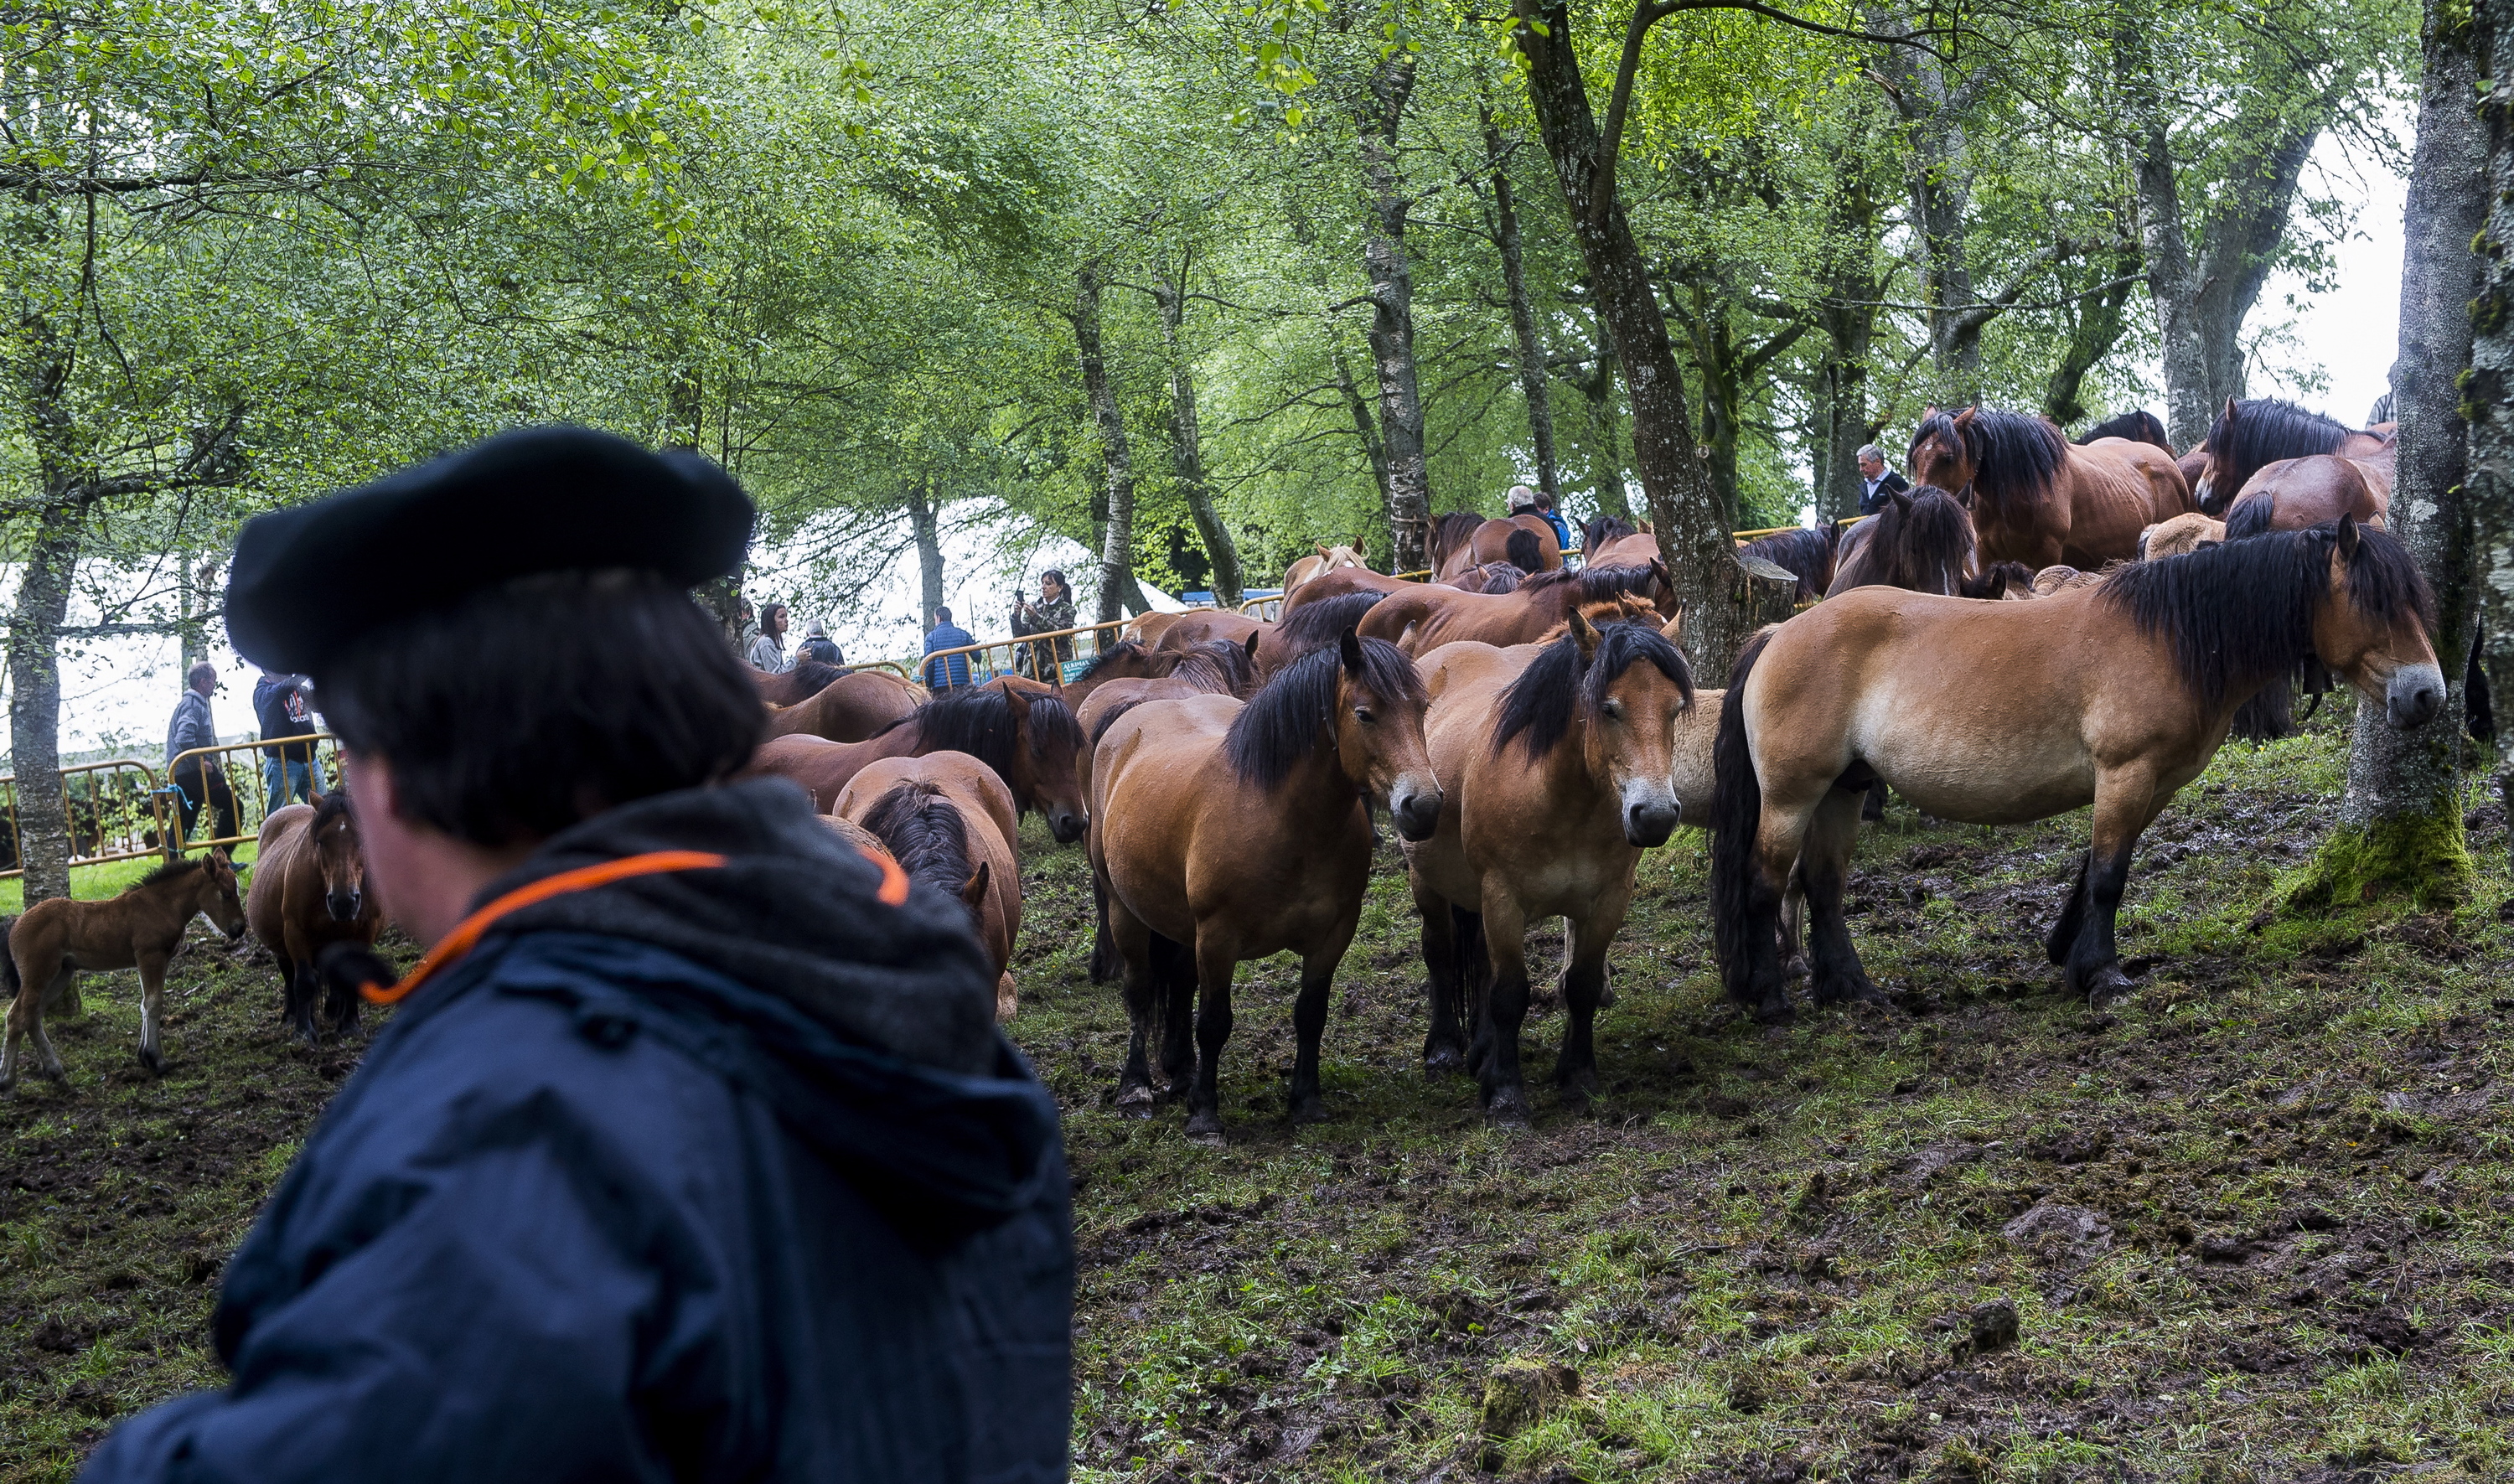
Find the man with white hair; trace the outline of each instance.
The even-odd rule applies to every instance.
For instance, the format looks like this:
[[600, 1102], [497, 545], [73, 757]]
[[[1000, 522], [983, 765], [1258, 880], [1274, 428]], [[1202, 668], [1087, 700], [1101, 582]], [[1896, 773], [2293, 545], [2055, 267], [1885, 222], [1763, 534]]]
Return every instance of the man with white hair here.
[[1910, 485], [1902, 474], [1887, 467], [1881, 452], [1875, 445], [1864, 445], [1856, 451], [1856, 462], [1863, 490], [1857, 512], [1863, 516], [1875, 514], [1886, 504], [1891, 495], [1908, 491]]

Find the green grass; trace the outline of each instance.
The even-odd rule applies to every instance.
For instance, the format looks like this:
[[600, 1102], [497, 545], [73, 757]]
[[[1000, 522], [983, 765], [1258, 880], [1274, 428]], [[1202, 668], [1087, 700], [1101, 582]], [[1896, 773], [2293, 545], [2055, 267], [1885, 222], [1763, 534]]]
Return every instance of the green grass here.
[[[102, 900], [116, 895], [163, 862], [163, 856], [151, 856], [75, 866], [70, 871], [70, 896], [75, 900]], [[0, 916], [16, 915], [23, 909], [23, 889], [20, 877], [0, 878]], [[257, 847], [250, 842], [233, 847], [232, 859], [239, 867], [248, 867], [256, 857]]]
[[[2345, 742], [2331, 719], [2306, 738], [2225, 751], [2142, 843], [2122, 923], [2124, 954], [2151, 960], [2130, 997], [2095, 1010], [2062, 996], [2038, 944], [2086, 830], [2084, 815], [2007, 832], [1928, 824], [1899, 807], [1861, 841], [1851, 930], [1891, 1006], [1811, 1012], [1761, 1028], [1721, 1002], [1704, 920], [1705, 850], [1692, 831], [1645, 858], [1598, 1039], [1604, 1093], [1586, 1112], [1561, 1107], [1545, 1082], [1563, 1015], [1542, 1008], [1525, 1031], [1537, 1126], [1517, 1134], [1485, 1128], [1469, 1083], [1421, 1075], [1421, 974], [1402, 878], [1385, 857], [1332, 1000], [1322, 1067], [1329, 1122], [1296, 1130], [1282, 1119], [1296, 973], [1287, 959], [1241, 966], [1222, 1083], [1227, 1147], [1189, 1143], [1174, 1103], [1139, 1121], [1109, 1106], [1127, 1030], [1115, 991], [1086, 983], [1089, 895], [1082, 860], [1027, 822], [1021, 1016], [1011, 1027], [1066, 1106], [1079, 1253], [1075, 1449], [1081, 1479], [1466, 1479], [1485, 1461], [1521, 1479], [2292, 1480], [2418, 1467], [2442, 1478], [2514, 1474], [2514, 1185], [2504, 1161], [2511, 931], [2502, 822], [2484, 821], [2471, 898], [2450, 911], [2266, 914], [2335, 811]], [[351, 1056], [284, 1041], [270, 971], [204, 949], [179, 962], [171, 1076], [139, 1073], [127, 984], [91, 986], [91, 1029], [61, 1040], [73, 1086], [28, 1088], [0, 1108], [0, 1480], [62, 1479], [110, 1419], [217, 1376], [200, 1337], [216, 1263], [241, 1232]], [[1516, 1356], [1571, 1366], [1579, 1390], [1511, 1438], [1480, 1435], [1487, 1376]], [[2038, 1205], [2093, 1212], [2102, 1242], [2010, 1240], [2003, 1228]], [[2020, 1344], [1983, 1356], [1957, 1352], [1971, 1308], [2004, 1298], [2019, 1315]]]

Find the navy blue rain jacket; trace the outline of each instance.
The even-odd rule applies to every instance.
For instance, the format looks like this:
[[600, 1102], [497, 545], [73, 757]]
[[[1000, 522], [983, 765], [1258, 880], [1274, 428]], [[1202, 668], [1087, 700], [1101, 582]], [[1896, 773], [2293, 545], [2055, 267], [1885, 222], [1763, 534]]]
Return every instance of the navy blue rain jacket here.
[[85, 1480], [420, 1481], [747, 1479], [1045, 1481], [1067, 1472], [1073, 1256], [1066, 1174], [1053, 1103], [992, 1023], [993, 981], [958, 902], [919, 890], [900, 908], [876, 901], [880, 874], [829, 831], [791, 784], [761, 781], [640, 801], [565, 832], [487, 894], [601, 860], [670, 847], [726, 853], [728, 868], [627, 880], [525, 909], [407, 1000], [332, 1104], [227, 1270], [213, 1328], [231, 1384], [166, 1404], [117, 1428], [90, 1462]]

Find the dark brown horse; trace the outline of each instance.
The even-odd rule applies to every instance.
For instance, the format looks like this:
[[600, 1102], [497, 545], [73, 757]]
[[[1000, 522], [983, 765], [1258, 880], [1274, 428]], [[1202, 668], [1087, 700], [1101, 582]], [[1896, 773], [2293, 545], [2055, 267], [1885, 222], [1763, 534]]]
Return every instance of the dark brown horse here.
[[2019, 561], [2034, 569], [2064, 562], [2087, 569], [2134, 557], [2141, 530], [2191, 508], [2189, 492], [2169, 452], [2148, 443], [2109, 437], [2084, 446], [2069, 444], [2047, 419], [1968, 407], [1951, 416], [1933, 409], [1926, 414], [1912, 440], [1907, 464], [1912, 482], [1951, 491], [1969, 507], [1983, 562]]
[[[2387, 458], [2392, 439], [2386, 432], [2359, 429], [2277, 398], [2236, 399], [2230, 398], [2194, 455], [2201, 458], [2202, 471], [2195, 488], [2199, 509], [2212, 516], [2226, 518], [2233, 502], [2265, 466], [2281, 461], [2330, 455], [2353, 459]], [[2388, 497], [2388, 471], [2383, 482]]]
[[[1712, 890], [1714, 926], [1730, 996], [1764, 1020], [1788, 1016], [1777, 924], [1784, 886], [1804, 887], [1813, 993], [1818, 1003], [1875, 995], [1847, 933], [1842, 902], [1865, 784], [1880, 777], [1931, 816], [1973, 824], [2025, 823], [2093, 804], [2091, 846], [2046, 947], [2073, 992], [2099, 996], [2128, 986], [2115, 950], [2114, 922], [2136, 839], [2183, 784], [2200, 776], [2225, 738], [2237, 705], [2309, 656], [2340, 674], [2402, 728], [2425, 725], [2441, 708], [2446, 689], [2427, 636], [2435, 604], [2415, 564], [2393, 538], [2344, 521], [2119, 568], [2098, 584], [2020, 604], [1982, 604], [1871, 587], [1831, 599], [1750, 641], [1731, 674], [1718, 737]], [[1984, 677], [1996, 677], [1997, 703], [1985, 703]]]
[[1826, 594], [1835, 579], [1844, 528], [1828, 520], [1813, 528], [1780, 532], [1738, 544], [1738, 559], [1757, 558], [1793, 573], [1799, 579], [1798, 602], [1811, 601]]
[[2145, 442], [2164, 450], [2170, 456], [2174, 453], [2168, 431], [2161, 420], [2145, 409], [2134, 409], [2096, 423], [2072, 441], [2079, 445], [2088, 445], [2105, 438], [2121, 438], [2135, 442]]
[[[366, 866], [356, 820], [345, 789], [334, 789], [314, 805], [291, 804], [268, 815], [259, 833], [253, 884], [245, 901], [250, 927], [274, 958], [283, 985], [284, 1018], [298, 1036], [309, 1046], [317, 1040], [316, 996], [322, 983], [317, 964], [323, 950], [338, 942], [371, 949], [384, 922], [376, 895], [365, 891]], [[354, 1034], [358, 1027], [359, 1000], [345, 980], [335, 980], [324, 997], [323, 1012], [340, 1037]]]
[[1894, 493], [1879, 512], [1849, 528], [1826, 596], [1867, 585], [1885, 585], [1942, 595], [1983, 595], [1967, 589], [1977, 569], [1977, 543], [1971, 520], [1960, 502], [1943, 489], [1925, 484], [1911, 491]]
[[2393, 480], [2395, 446], [2389, 443], [2365, 457], [2322, 455], [2276, 461], [2263, 466], [2247, 482], [2225, 516], [2225, 539], [2239, 540], [2270, 530], [2300, 530], [2344, 516], [2377, 527], [2385, 524]]
[[1614, 515], [1601, 514], [1590, 521], [1583, 531], [1583, 567], [1616, 565], [1645, 565], [1660, 558], [1655, 536]]
[[1435, 584], [1412, 584], [1404, 591], [1389, 594], [1360, 622], [1361, 634], [1394, 642], [1412, 655], [1423, 655], [1450, 641], [1473, 640], [1502, 646], [1534, 642], [1564, 622], [1573, 611], [1592, 603], [1610, 603], [1628, 594], [1650, 602], [1663, 618], [1673, 618], [1679, 606], [1666, 569], [1654, 561], [1646, 567], [1591, 567], [1535, 574], [1507, 595], [1473, 594]]
[[64, 897], [43, 900], [7, 924], [0, 965], [9, 1000], [5, 1045], [0, 1045], [0, 1092], [16, 1085], [21, 1039], [31, 1037], [39, 1075], [58, 1082], [65, 1079], [65, 1071], [43, 1030], [44, 1001], [67, 993], [80, 973], [138, 968], [142, 988], [141, 1063], [154, 1073], [165, 1069], [159, 1037], [165, 972], [192, 917], [205, 914], [231, 941], [241, 937], [247, 925], [235, 872], [222, 849], [204, 856], [168, 862], [112, 899], [81, 902]]
[[[1423, 746], [1424, 690], [1411, 661], [1390, 646], [1346, 632], [1337, 646], [1294, 662], [1246, 703], [1221, 697], [1156, 702], [1135, 707], [1111, 725], [1095, 750], [1091, 857], [1123, 968], [1131, 1033], [1117, 1091], [1118, 1106], [1148, 1110], [1155, 1097], [1151, 1061], [1156, 1045], [1169, 1085], [1185, 1087], [1190, 1136], [1219, 1141], [1218, 1065], [1233, 1024], [1232, 984], [1237, 962], [1290, 950], [1302, 959], [1289, 1109], [1296, 1122], [1322, 1118], [1318, 1061], [1333, 975], [1358, 926], [1374, 844], [1364, 797], [1384, 797], [1399, 835], [1420, 839], [1437, 825], [1441, 800]], [[1196, 1054], [1191, 1074], [1188, 1034], [1192, 994]]]
[[1064, 844], [1079, 839], [1087, 825], [1087, 813], [1076, 776], [1076, 756], [1083, 739], [1071, 711], [1055, 696], [1034, 697], [1021, 690], [978, 688], [946, 694], [863, 742], [839, 743], [800, 735], [771, 738], [752, 758], [753, 772], [789, 778], [811, 793], [822, 812], [830, 812], [846, 784], [861, 769], [882, 758], [919, 756], [944, 749], [970, 753], [994, 770], [1024, 813], [1035, 808], [1045, 816], [1055, 839]]
[[1551, 525], [1533, 514], [1490, 519], [1473, 511], [1452, 511], [1433, 519], [1428, 545], [1434, 580], [1441, 582], [1471, 567], [1505, 561], [1529, 573], [1561, 569], [1563, 561], [1560, 541]]
[[831, 682], [851, 672], [816, 660], [802, 659], [786, 671], [773, 675], [757, 670], [750, 670], [751, 677], [760, 690], [762, 700], [771, 706], [782, 707], [794, 705], [816, 695]]
[[924, 690], [885, 670], [866, 669], [840, 676], [798, 703], [771, 711], [765, 735], [773, 738], [793, 735], [815, 737], [833, 742], [861, 742], [911, 714], [926, 699]]
[[1011, 1021], [1018, 1009], [1018, 991], [1008, 969], [1021, 919], [1023, 898], [1017, 843], [1017, 813], [1010, 792], [993, 771], [972, 755], [947, 750], [913, 758], [887, 759], [872, 764], [852, 779], [836, 799], [833, 817], [858, 822], [880, 843], [913, 884], [923, 884], [962, 902], [970, 911], [973, 928], [996, 971], [996, 1020]]

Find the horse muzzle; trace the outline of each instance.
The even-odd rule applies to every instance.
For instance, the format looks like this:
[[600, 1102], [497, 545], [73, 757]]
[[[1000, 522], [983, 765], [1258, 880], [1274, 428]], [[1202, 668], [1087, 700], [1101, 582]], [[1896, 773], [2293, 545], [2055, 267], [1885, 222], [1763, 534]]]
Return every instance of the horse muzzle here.
[[1663, 787], [1654, 789], [1634, 788], [1626, 791], [1623, 801], [1622, 817], [1627, 842], [1638, 848], [1647, 849], [1663, 845], [1681, 821], [1682, 807], [1672, 790]]
[[1390, 810], [1398, 831], [1404, 840], [1419, 842], [1430, 839], [1437, 830], [1443, 797], [1437, 787], [1426, 789], [1415, 786], [1408, 781], [1400, 781], [1390, 796]]
[[334, 891], [326, 894], [326, 906], [331, 918], [341, 922], [352, 922], [358, 917], [362, 902], [362, 894], [356, 891], [346, 892]]
[[1056, 809], [1048, 812], [1047, 818], [1052, 836], [1059, 844], [1071, 844], [1082, 839], [1087, 830], [1088, 821], [1087, 815], [1074, 810]]
[[2433, 720], [2443, 708], [2446, 689], [2440, 668], [2432, 664], [2403, 666], [2393, 674], [2388, 683], [2386, 700], [2388, 716], [2395, 727], [2406, 730], [2421, 727]]

